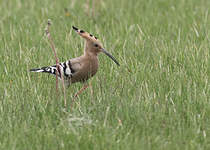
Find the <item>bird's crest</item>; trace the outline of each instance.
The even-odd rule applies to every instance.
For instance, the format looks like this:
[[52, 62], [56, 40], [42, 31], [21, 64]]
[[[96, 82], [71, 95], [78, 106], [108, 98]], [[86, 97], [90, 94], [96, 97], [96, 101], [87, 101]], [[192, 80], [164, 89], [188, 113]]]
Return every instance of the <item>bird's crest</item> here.
[[79, 35], [87, 40], [95, 41], [99, 42], [98, 38], [87, 32], [83, 30], [76, 28], [78, 27], [73, 26], [72, 27]]

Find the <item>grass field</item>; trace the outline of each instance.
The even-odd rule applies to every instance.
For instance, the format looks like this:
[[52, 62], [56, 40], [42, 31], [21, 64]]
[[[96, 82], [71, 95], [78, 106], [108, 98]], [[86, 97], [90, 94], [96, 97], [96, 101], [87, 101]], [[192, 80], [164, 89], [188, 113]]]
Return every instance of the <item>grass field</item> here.
[[[62, 150], [97, 149], [110, 150], [181, 150], [185, 149], [192, 150], [205, 150], [210, 149], [210, 13], [210, 0], [113, 0], [99, 1], [95, 4], [93, 16], [91, 12], [92, 5], [87, 10], [86, 0], [79, 1], [75, 0], [56, 1], [46, 0], [13, 0], [9, 1], [4, 0], [0, 2], [0, 104], [0, 150]], [[64, 98], [62, 92], [57, 96], [54, 76], [29, 72], [29, 69], [55, 64], [55, 60], [44, 32], [48, 17], [52, 22], [51, 33], [60, 61], [64, 61], [70, 58], [79, 56], [83, 53], [84, 41], [71, 29], [72, 25], [90, 32], [101, 40], [105, 48], [115, 56], [120, 63], [120, 68], [104, 55], [100, 55], [100, 68], [98, 72], [89, 82], [92, 86], [79, 96], [75, 105], [70, 109], [73, 96], [83, 85], [79, 83], [74, 84], [66, 91], [68, 107], [64, 108]], [[66, 7], [69, 14], [64, 13]]]

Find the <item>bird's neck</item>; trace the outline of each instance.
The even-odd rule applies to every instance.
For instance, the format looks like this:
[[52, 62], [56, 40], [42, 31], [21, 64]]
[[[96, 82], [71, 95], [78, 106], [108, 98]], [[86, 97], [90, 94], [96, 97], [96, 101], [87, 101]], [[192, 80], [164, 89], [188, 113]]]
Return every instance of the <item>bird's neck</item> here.
[[85, 51], [83, 57], [85, 61], [84, 60], [85, 66], [85, 68], [90, 71], [88, 71], [90, 75], [91, 76], [95, 75], [98, 69], [99, 64], [98, 60], [97, 53], [93, 53], [89, 51]]
[[84, 56], [89, 57], [97, 57], [98, 55], [98, 53], [94, 53], [94, 51], [92, 51], [90, 47], [86, 46], [84, 52]]
[[84, 55], [83, 55], [85, 59], [89, 61], [90, 62], [94, 63], [98, 63], [98, 54], [96, 53], [94, 53], [86, 49], [84, 52]]

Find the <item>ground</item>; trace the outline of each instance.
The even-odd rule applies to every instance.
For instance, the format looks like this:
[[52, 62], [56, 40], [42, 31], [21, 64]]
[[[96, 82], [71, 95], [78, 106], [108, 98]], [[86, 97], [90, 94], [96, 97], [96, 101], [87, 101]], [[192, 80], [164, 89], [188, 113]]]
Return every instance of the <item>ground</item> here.
[[[146, 149], [151, 150], [178, 150], [182, 149], [197, 150], [210, 149], [210, 54], [210, 17], [209, 10], [210, 4], [209, 0], [118, 0], [95, 0], [94, 5], [91, 0], [72, 1], [30, 0], [14, 0], [12, 1], [0, 1], [0, 110], [0, 149], [5, 150], [32, 150], [39, 149], [53, 150], [72, 149], [77, 150], [81, 149], [132, 150]], [[50, 30], [60, 61], [65, 61], [71, 58], [79, 56], [83, 54], [84, 41], [71, 29], [72, 25], [89, 32], [99, 38], [107, 50], [121, 63], [120, 68], [102, 53], [99, 57], [100, 61], [100, 68], [97, 74], [89, 81], [90, 87], [78, 97], [77, 102], [71, 107], [73, 95], [83, 86], [79, 83], [73, 85], [66, 91], [67, 107], [64, 107], [64, 97], [61, 91], [56, 94], [55, 78], [46, 74], [32, 73], [28, 69], [55, 64], [55, 59], [44, 31], [48, 19], [52, 20], [52, 25]]]

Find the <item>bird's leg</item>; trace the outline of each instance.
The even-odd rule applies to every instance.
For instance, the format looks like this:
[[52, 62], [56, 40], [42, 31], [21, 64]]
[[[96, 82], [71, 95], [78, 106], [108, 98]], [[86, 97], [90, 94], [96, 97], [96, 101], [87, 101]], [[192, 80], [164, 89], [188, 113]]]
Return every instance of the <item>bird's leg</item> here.
[[74, 99], [75, 98], [80, 94], [87, 88], [90, 86], [88, 84], [84, 84], [84, 86], [74, 95]]
[[87, 88], [88, 88], [89, 85], [86, 83], [87, 84], [83, 84], [85, 85], [75, 94], [73, 99], [72, 102], [71, 107], [70, 105], [72, 111], [73, 104], [78, 96], [80, 94]]

